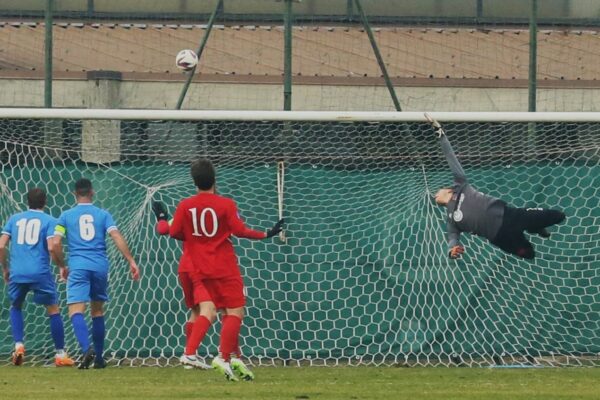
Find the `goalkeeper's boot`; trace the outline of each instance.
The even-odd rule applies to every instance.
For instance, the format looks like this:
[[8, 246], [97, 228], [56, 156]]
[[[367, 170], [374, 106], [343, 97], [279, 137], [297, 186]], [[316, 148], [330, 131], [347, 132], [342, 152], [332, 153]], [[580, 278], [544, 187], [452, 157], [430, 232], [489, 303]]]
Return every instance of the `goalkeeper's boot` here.
[[551, 235], [549, 231], [545, 228], [542, 228], [538, 230], [528, 230], [528, 232], [532, 234], [536, 234], [543, 238], [550, 238]]
[[241, 379], [246, 381], [250, 381], [254, 380], [254, 373], [244, 364], [242, 360], [236, 357], [231, 357], [230, 364], [231, 368], [239, 375]]
[[543, 238], [550, 238], [551, 234], [550, 233], [547, 229], [543, 228], [536, 233]]
[[180, 357], [180, 363], [185, 367], [183, 368], [188, 367], [206, 370], [211, 368], [209, 365], [203, 362], [193, 355], [185, 355], [185, 354]]
[[69, 367], [74, 366], [75, 363], [73, 359], [66, 354], [68, 353], [62, 353], [61, 355], [57, 354], [55, 357], [55, 366], [58, 367]]
[[95, 357], [95, 353], [93, 349], [90, 347], [83, 355], [79, 365], [77, 369], [89, 369], [90, 364], [94, 361]]
[[212, 360], [212, 368], [219, 372], [221, 374], [229, 381], [237, 381], [239, 380], [233, 371], [229, 362], [225, 361], [224, 359], [218, 356]]
[[23, 344], [20, 344], [16, 345], [15, 350], [12, 355], [12, 361], [15, 366], [19, 366], [23, 364], [24, 360], [25, 353], [25, 349]]

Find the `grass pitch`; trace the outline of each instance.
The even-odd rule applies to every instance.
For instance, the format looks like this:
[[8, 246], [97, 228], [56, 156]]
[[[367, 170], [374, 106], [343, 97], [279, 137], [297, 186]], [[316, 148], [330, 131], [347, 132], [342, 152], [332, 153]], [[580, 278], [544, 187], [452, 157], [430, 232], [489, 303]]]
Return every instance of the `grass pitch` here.
[[219, 399], [229, 398], [243, 400], [262, 399], [484, 399], [600, 399], [600, 368], [526, 369], [446, 368], [336, 367], [267, 367], [254, 369], [257, 379], [253, 382], [227, 382], [214, 371], [185, 370], [175, 367], [164, 368], [148, 367], [110, 367], [104, 370], [87, 370], [5, 366], [0, 368], [0, 398], [8, 400], [35, 399]]

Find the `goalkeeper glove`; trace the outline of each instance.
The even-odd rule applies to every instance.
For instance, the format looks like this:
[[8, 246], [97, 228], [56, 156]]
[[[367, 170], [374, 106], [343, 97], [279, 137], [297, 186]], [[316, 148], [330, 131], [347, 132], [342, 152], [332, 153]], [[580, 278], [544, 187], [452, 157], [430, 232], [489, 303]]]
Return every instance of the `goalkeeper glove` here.
[[461, 257], [461, 256], [464, 252], [464, 247], [460, 245], [455, 245], [457, 246], [454, 246], [450, 249], [449, 254], [450, 258], [455, 259], [457, 259]]
[[270, 238], [277, 235], [278, 234], [283, 230], [284, 219], [282, 217], [266, 234], [266, 238]]
[[426, 112], [424, 115], [425, 117], [429, 122], [432, 126], [433, 130], [434, 129], [438, 136], [438, 138], [441, 138], [445, 133], [440, 123], [428, 114]]
[[162, 202], [154, 201], [152, 203], [152, 209], [157, 219], [157, 221], [163, 220], [168, 221], [169, 217], [166, 208]]

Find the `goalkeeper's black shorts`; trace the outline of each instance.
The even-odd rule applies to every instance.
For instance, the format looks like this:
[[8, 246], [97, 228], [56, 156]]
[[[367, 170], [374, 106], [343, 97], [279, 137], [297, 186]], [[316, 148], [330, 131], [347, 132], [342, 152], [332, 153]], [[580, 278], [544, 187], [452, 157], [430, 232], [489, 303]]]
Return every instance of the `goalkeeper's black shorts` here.
[[517, 208], [506, 206], [504, 213], [502, 224], [495, 238], [490, 242], [503, 250], [522, 258], [531, 259], [535, 258], [535, 251], [530, 241], [525, 237], [524, 232], [533, 233], [539, 233], [545, 228], [561, 222], [565, 219], [565, 214], [557, 210], [550, 210], [538, 208]]

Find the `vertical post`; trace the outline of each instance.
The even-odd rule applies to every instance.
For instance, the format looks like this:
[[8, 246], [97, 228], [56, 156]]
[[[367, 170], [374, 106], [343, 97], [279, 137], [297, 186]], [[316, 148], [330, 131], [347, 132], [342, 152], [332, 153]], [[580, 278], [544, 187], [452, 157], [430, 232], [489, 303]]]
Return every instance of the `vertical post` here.
[[[98, 164], [121, 161], [121, 120], [83, 120], [81, 124], [81, 161]], [[85, 104], [88, 108], [114, 109], [120, 107], [121, 101], [121, 90], [122, 73], [117, 71], [87, 71], [87, 86]]]
[[[530, 33], [529, 53], [528, 102], [528, 112], [536, 112], [537, 108], [537, 28], [538, 0], [530, 0], [531, 4], [529, 29]], [[536, 141], [536, 125], [533, 121], [528, 124], [528, 139], [527, 141], [528, 151], [534, 154]]]
[[367, 33], [376, 58], [383, 75], [385, 82], [395, 107], [396, 111], [402, 111], [401, 106], [392, 83], [390, 78], [382, 56], [380, 52], [367, 18], [362, 7], [360, 0], [355, 0], [356, 8], [363, 24], [364, 28]]
[[87, 0], [87, 11], [88, 17], [92, 17], [95, 11], [95, 9], [94, 0]]
[[292, 108], [292, 24], [293, 15], [292, 2], [294, 0], [285, 0], [284, 23], [284, 110], [289, 112]]
[[176, 107], [177, 110], [181, 109], [182, 104], [184, 100], [190, 85], [195, 73], [197, 66], [200, 63], [201, 57], [211, 32], [217, 15], [223, 10], [223, 0], [219, 0], [209, 19], [205, 33], [198, 48], [196, 53], [198, 57], [198, 64], [189, 72], [185, 83], [180, 94]]
[[52, 108], [52, 73], [53, 33], [53, 4], [54, 0], [46, 0], [45, 15], [45, 76], [44, 99], [44, 108]]
[[483, 0], [477, 0], [476, 9], [476, 17], [478, 21], [482, 18], [483, 14]]
[[352, 23], [354, 14], [353, 5], [353, 0], [347, 0], [347, 21]]
[[536, 112], [536, 102], [537, 80], [537, 17], [538, 7], [537, 9], [538, 1], [536, 0], [531, 0], [531, 6], [529, 30], [530, 41], [529, 46], [529, 94], [528, 111], [532, 112]]
[[563, 0], [562, 13], [564, 18], [571, 18], [571, 0]]
[[[284, 17], [284, 103], [283, 105], [284, 111], [292, 111], [292, 49], [293, 39], [292, 35], [293, 21], [293, 8], [292, 6], [293, 0], [285, 0]], [[283, 219], [284, 202], [285, 198], [284, 185], [284, 172], [286, 160], [287, 146], [293, 133], [292, 123], [288, 122], [284, 122], [279, 136], [280, 146], [282, 157], [278, 160], [277, 167], [277, 179], [278, 201], [279, 217]], [[279, 236], [282, 242], [286, 242], [286, 236], [283, 231]]]

